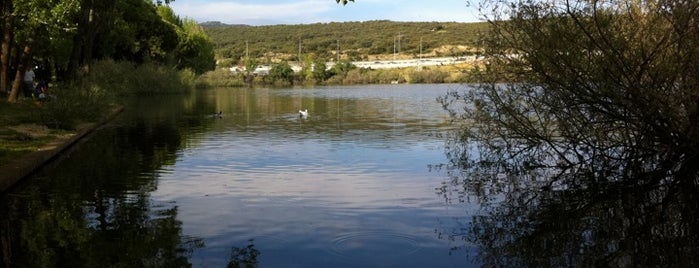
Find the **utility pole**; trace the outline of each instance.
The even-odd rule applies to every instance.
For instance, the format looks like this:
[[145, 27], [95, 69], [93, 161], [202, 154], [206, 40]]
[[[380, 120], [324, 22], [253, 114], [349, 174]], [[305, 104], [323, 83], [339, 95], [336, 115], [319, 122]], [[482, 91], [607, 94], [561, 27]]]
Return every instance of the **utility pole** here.
[[418, 66], [418, 70], [419, 72], [422, 62], [422, 42], [423, 38], [421, 37], [420, 37], [419, 50], [419, 57]]
[[394, 37], [393, 54], [393, 61], [397, 60], [396, 59], [396, 37]]
[[340, 60], [340, 49], [339, 38], [337, 41], [337, 61], [335, 62], [339, 62]]
[[422, 42], [423, 38], [421, 36], [420, 40], [419, 49], [419, 56], [421, 62], [422, 60]]
[[300, 67], [301, 65], [302, 60], [301, 57], [302, 52], [301, 43], [301, 38], [299, 38], [298, 49], [298, 63]]

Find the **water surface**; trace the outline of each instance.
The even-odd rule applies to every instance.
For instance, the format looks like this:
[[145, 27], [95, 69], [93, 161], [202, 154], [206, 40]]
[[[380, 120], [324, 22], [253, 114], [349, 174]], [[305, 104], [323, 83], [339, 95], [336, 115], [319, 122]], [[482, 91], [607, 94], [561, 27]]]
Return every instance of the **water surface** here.
[[[444, 135], [449, 128], [449, 117], [434, 99], [461, 85], [392, 85], [274, 89], [214, 89], [187, 96], [166, 96], [134, 100], [116, 121], [96, 133], [3, 197], [3, 212], [9, 219], [6, 234], [13, 242], [15, 263], [80, 264], [77, 266], [110, 265], [223, 267], [230, 263], [257, 263], [261, 267], [460, 267], [479, 266], [473, 259], [474, 250], [467, 241], [455, 241], [478, 210], [477, 204], [452, 204], [443, 196], [450, 177], [438, 167], [445, 163]], [[299, 117], [298, 109], [309, 109], [308, 118]], [[211, 114], [222, 111], [220, 118]]]

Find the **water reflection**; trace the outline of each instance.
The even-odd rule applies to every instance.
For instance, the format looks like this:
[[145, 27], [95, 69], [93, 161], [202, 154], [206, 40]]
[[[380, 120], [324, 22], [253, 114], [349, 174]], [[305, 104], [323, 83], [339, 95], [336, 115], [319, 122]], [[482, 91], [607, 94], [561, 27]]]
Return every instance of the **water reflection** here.
[[229, 268], [251, 268], [258, 267], [258, 261], [257, 257], [260, 255], [260, 251], [255, 248], [254, 241], [255, 240], [251, 239], [247, 246], [239, 248], [234, 246], [231, 250], [230, 259], [227, 266]]
[[479, 249], [475, 258], [485, 266], [498, 267], [693, 267], [699, 264], [699, 201], [696, 174], [674, 174], [670, 172], [650, 172], [657, 176], [626, 177], [618, 172], [619, 163], [598, 161], [588, 169], [529, 166], [526, 159], [540, 155], [506, 156], [486, 145], [473, 142], [450, 147], [451, 164], [435, 167], [447, 171], [453, 177], [438, 188], [438, 193], [446, 202], [479, 204], [481, 209], [457, 228], [438, 228], [438, 237], [455, 242], [454, 252], [476, 245]]
[[[116, 122], [92, 135], [78, 146], [3, 197], [0, 207], [5, 266], [115, 266], [136, 267], [167, 266], [222, 267], [227, 265], [281, 267], [461, 267], [470, 265], [462, 252], [447, 254], [452, 243], [435, 238], [435, 226], [450, 228], [452, 219], [464, 219], [462, 207], [444, 203], [433, 191], [444, 178], [444, 173], [428, 171], [427, 164], [444, 162], [442, 133], [448, 128], [448, 117], [434, 99], [447, 90], [444, 86], [400, 86], [393, 87], [333, 87], [313, 89], [221, 89], [199, 92], [190, 96], [164, 96], [134, 100]], [[298, 117], [298, 109], [308, 109], [310, 115], [305, 119]], [[221, 119], [210, 116], [219, 111], [223, 112]]]
[[[182, 147], [182, 135], [176, 126], [183, 123], [173, 117], [154, 114], [150, 117], [135, 116], [128, 110], [123, 118], [128, 124], [119, 123], [94, 135], [28, 180], [3, 196], [0, 208], [0, 225], [2, 240], [4, 267], [175, 267], [190, 266], [188, 257], [194, 249], [204, 246], [200, 238], [183, 236], [181, 223], [178, 219], [178, 207], [174, 204], [151, 201], [149, 193], [158, 187], [157, 173], [153, 171], [176, 161], [176, 151]], [[167, 105], [175, 99], [164, 99], [161, 104], [170, 107], [183, 107]], [[132, 107], [138, 107], [140, 103], [134, 103]]]

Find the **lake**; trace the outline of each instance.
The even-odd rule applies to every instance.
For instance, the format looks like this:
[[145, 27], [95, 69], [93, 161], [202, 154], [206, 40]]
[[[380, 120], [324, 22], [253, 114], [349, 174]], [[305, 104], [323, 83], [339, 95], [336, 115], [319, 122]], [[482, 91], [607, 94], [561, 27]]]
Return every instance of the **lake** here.
[[[267, 89], [223, 88], [199, 91], [186, 95], [142, 97], [127, 101], [124, 112], [0, 197], [0, 267], [572, 267], [696, 267], [699, 262], [699, 206], [697, 174], [669, 174], [650, 170], [641, 178], [616, 173], [625, 163], [616, 160], [591, 162], [589, 167], [563, 170], [516, 161], [545, 156], [549, 150], [510, 157], [497, 151], [503, 140], [485, 143], [454, 134], [457, 127], [472, 131], [477, 125], [456, 124], [436, 99], [454, 91], [469, 92], [469, 86], [453, 84], [434, 85], [376, 85]], [[301, 109], [308, 109], [308, 117], [298, 116]]]
[[[133, 99], [115, 121], [100, 129], [2, 197], [3, 241], [12, 241], [11, 248], [3, 242], [4, 256], [16, 266], [125, 267], [216, 267], [254, 265], [261, 267], [461, 267], [480, 266], [477, 247], [464, 236], [473, 217], [481, 213], [479, 204], [461, 191], [446, 168], [445, 137], [451, 127], [450, 118], [436, 99], [451, 90], [464, 89], [465, 85], [441, 84], [437, 85], [381, 85], [272, 89], [221, 88], [201, 91], [185, 96], [162, 96]], [[309, 117], [299, 117], [299, 109], [308, 109]]]

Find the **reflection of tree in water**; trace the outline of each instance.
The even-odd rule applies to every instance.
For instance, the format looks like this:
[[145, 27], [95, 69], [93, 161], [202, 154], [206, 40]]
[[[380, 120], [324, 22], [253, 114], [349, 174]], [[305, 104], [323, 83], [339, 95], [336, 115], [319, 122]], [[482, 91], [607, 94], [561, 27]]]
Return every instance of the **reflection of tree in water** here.
[[188, 257], [193, 250], [203, 246], [202, 239], [182, 236], [181, 222], [177, 220], [178, 207], [172, 203], [154, 204], [149, 193], [157, 187], [157, 175], [153, 171], [174, 161], [181, 141], [175, 122], [155, 124], [153, 128], [147, 128], [142, 124], [103, 131], [80, 146], [80, 152], [72, 154], [58, 162], [38, 179], [33, 179], [9, 195], [3, 196], [0, 205], [0, 241], [4, 266], [15, 267], [190, 267]]
[[[493, 23], [493, 30], [484, 41], [487, 72], [479, 73], [483, 83], [462, 92], [452, 92], [440, 100], [458, 121], [465, 124], [449, 139], [447, 154], [452, 163], [446, 167], [454, 178], [442, 187], [441, 195], [451, 202], [455, 199], [466, 203], [474, 196], [484, 209], [462, 230], [443, 230], [440, 234], [468, 246], [472, 243], [479, 247], [479, 259], [487, 266], [554, 266], [691, 267], [699, 265], [699, 137], [699, 81], [695, 71], [699, 66], [698, 57], [687, 57], [682, 55], [699, 55], [697, 46], [686, 46], [684, 42], [699, 42], [699, 32], [685, 27], [698, 19], [699, 2], [667, 1], [667, 5], [657, 5], [642, 1], [614, 1], [609, 5], [596, 1], [533, 1], [511, 5], [485, 0], [486, 5], [493, 4], [493, 21], [503, 14], [514, 15], [505, 23]], [[519, 83], [500, 83], [505, 78]]]
[[227, 266], [229, 268], [253, 268], [258, 267], [258, 262], [257, 258], [260, 254], [259, 250], [256, 249], [254, 245], [254, 241], [251, 239], [246, 247], [238, 248], [240, 247], [232, 247], [229, 262]]
[[181, 236], [181, 223], [177, 219], [177, 207], [164, 207], [149, 211], [148, 195], [136, 194], [119, 198], [102, 196], [100, 192], [95, 192], [94, 206], [87, 205], [82, 200], [55, 196], [51, 199], [46, 198], [42, 188], [32, 186], [24, 189], [19, 196], [6, 196], [3, 201], [10, 206], [2, 209], [1, 226], [3, 254], [7, 267], [189, 267], [188, 256], [192, 250], [203, 246], [201, 239]]
[[453, 241], [463, 241], [462, 247], [474, 244], [480, 247], [479, 259], [487, 266], [604, 266], [689, 266], [698, 262], [696, 251], [699, 246], [699, 199], [696, 194], [698, 190], [696, 186], [666, 185], [654, 187], [630, 186], [619, 183], [605, 183], [585, 185], [555, 187], [551, 189], [541, 189], [538, 183], [522, 183], [533, 178], [526, 176], [511, 176], [498, 178], [497, 172], [489, 178], [483, 173], [470, 173], [462, 180], [454, 181], [453, 187], [477, 195], [480, 200], [491, 199], [482, 203], [484, 212], [473, 217], [472, 222], [461, 229], [441, 230], [440, 234]]

